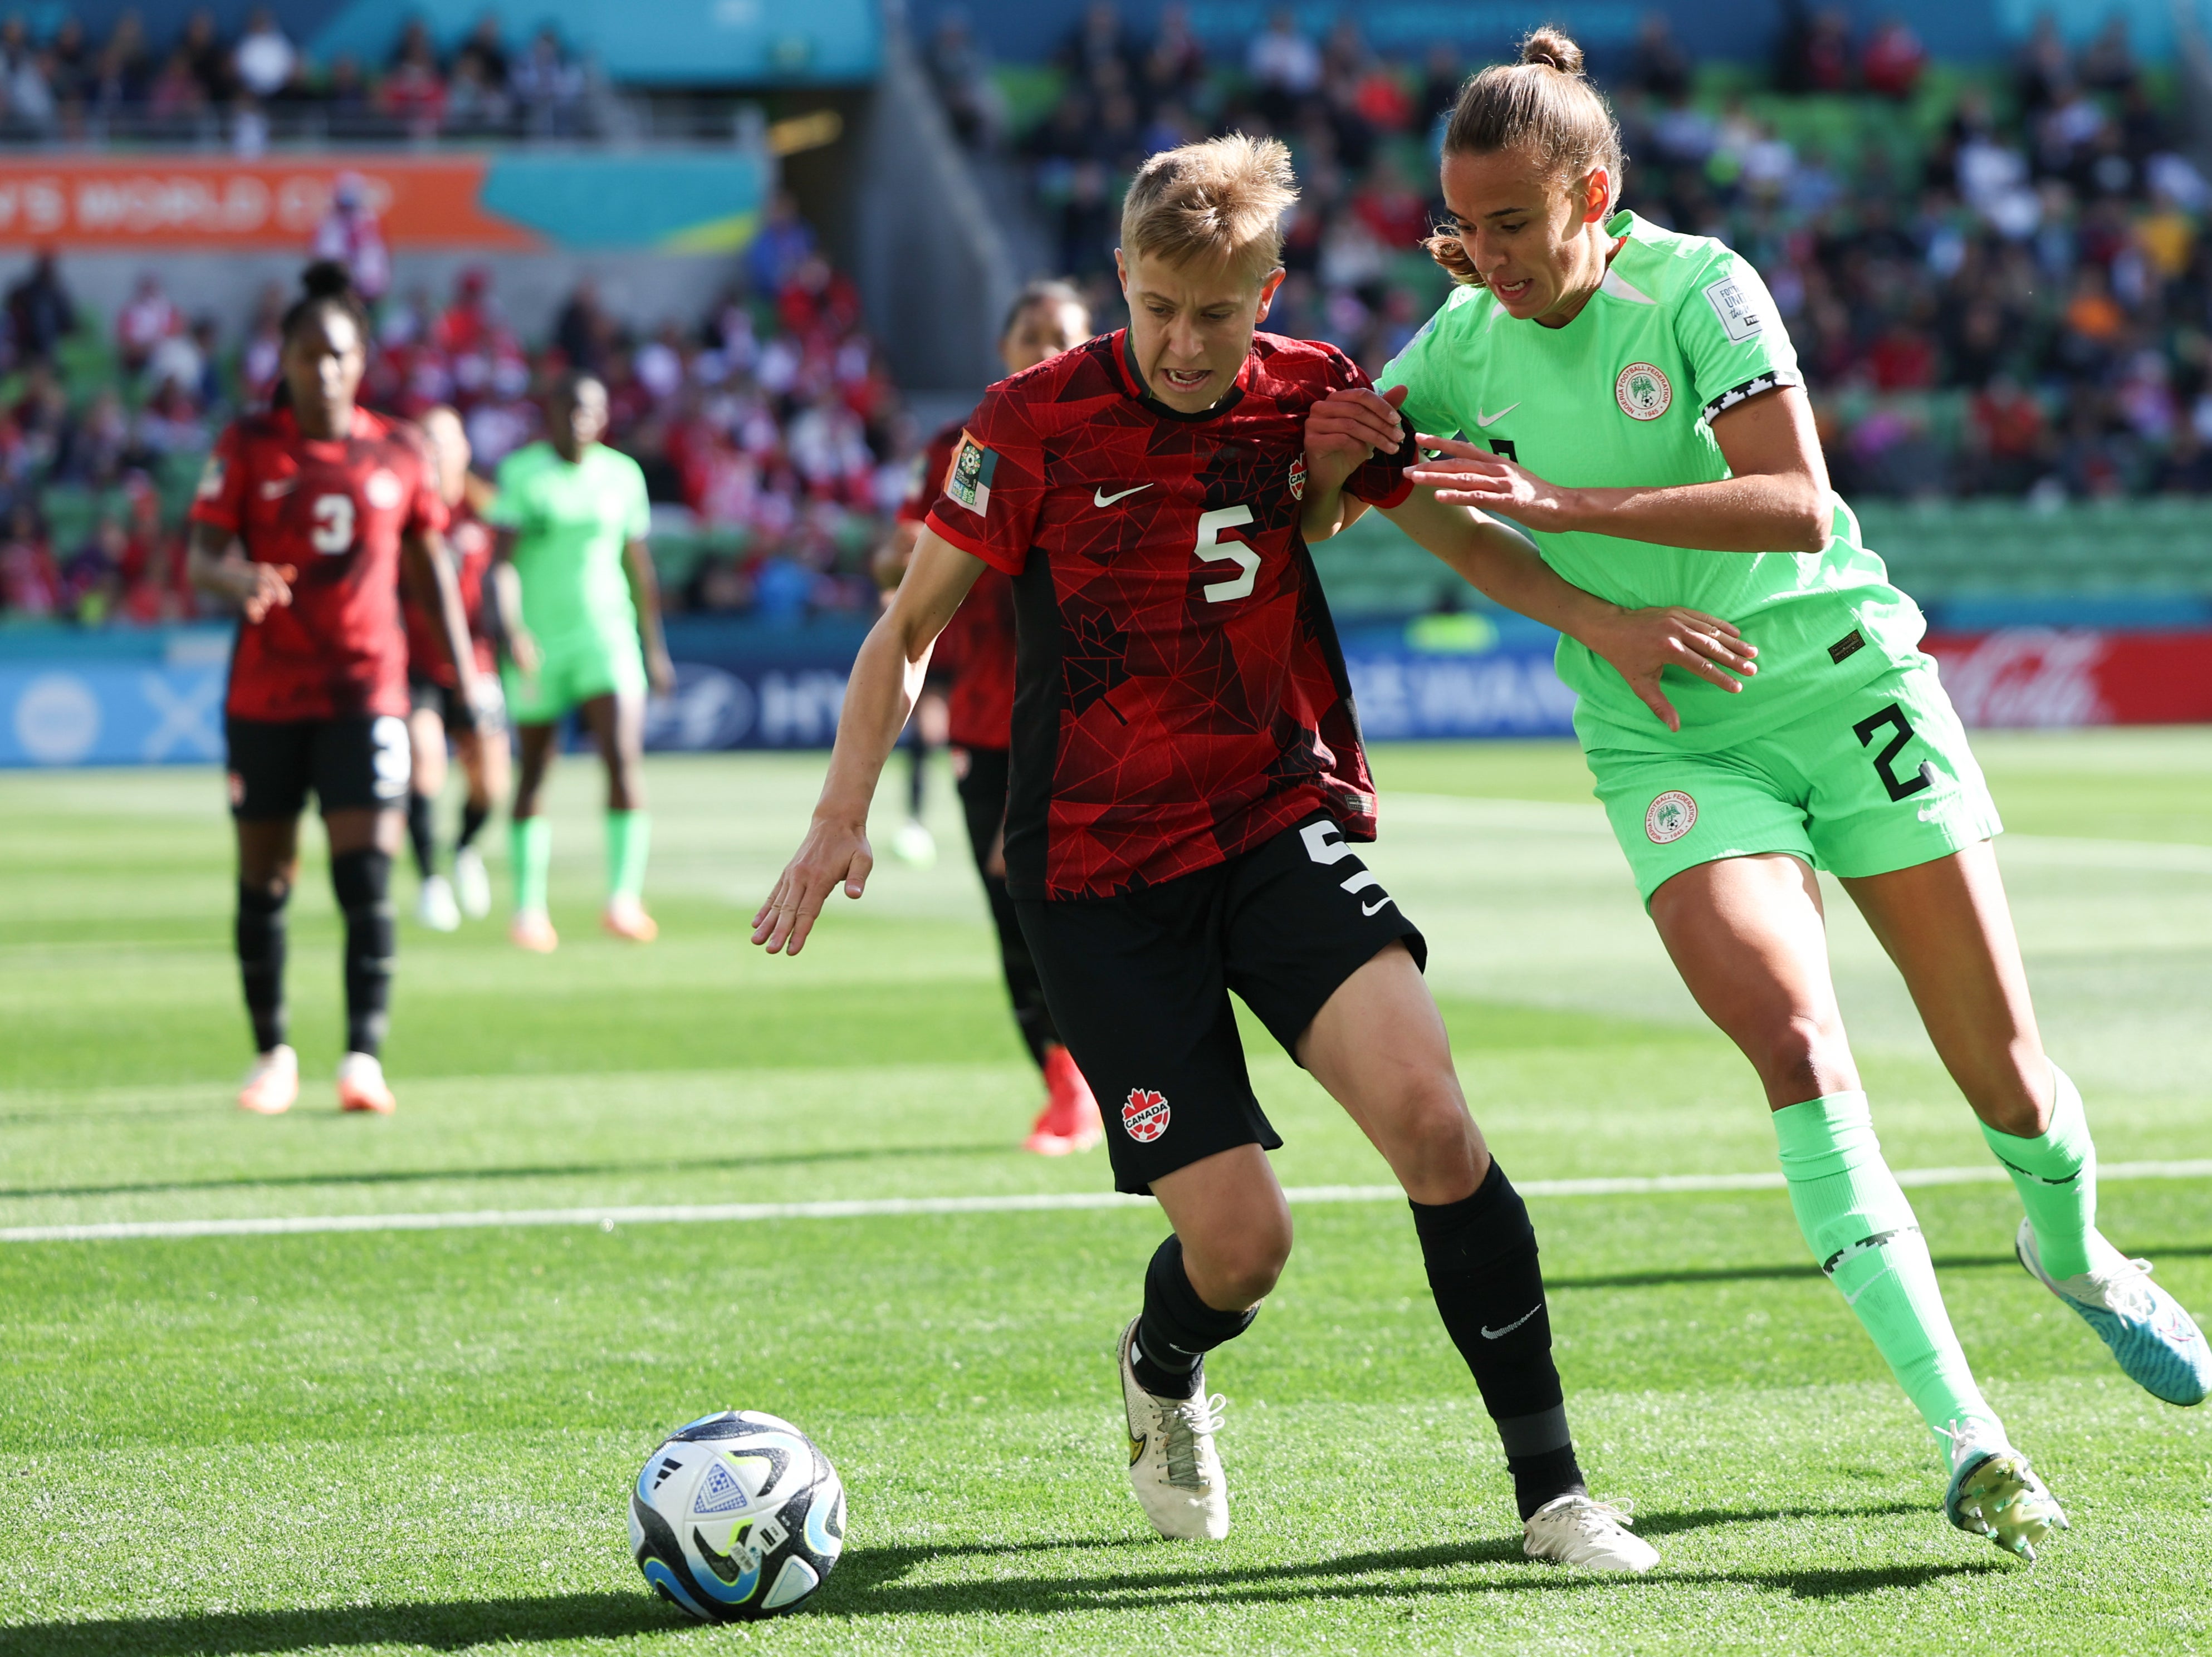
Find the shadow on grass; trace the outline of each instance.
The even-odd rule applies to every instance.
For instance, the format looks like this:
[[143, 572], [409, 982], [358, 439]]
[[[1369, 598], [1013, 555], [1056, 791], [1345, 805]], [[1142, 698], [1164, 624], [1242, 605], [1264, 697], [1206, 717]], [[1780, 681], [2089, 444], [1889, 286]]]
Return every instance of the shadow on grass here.
[[[1598, 1576], [1526, 1562], [1516, 1538], [1367, 1551], [1285, 1563], [1220, 1568], [1198, 1551], [1127, 1537], [857, 1549], [845, 1557], [809, 1614], [846, 1619], [1158, 1610], [1188, 1604], [1283, 1604], [1316, 1600], [1407, 1600], [1467, 1592], [1540, 1592], [1735, 1584], [1809, 1599], [1841, 1599], [2006, 1569], [2000, 1561], [1803, 1569], [1699, 1571], [1639, 1579]], [[696, 1626], [641, 1588], [635, 1592], [283, 1611], [212, 1611], [196, 1615], [15, 1625], [4, 1635], [9, 1657], [228, 1657], [393, 1643], [447, 1652], [489, 1644], [632, 1637]], [[1095, 1555], [1110, 1549], [1163, 1557], [1164, 1568], [1103, 1571], [1093, 1563], [1062, 1572], [948, 1583], [906, 1582], [915, 1569], [950, 1558], [1060, 1553]], [[1887, 1503], [1853, 1508], [1713, 1509], [1649, 1515], [1639, 1527], [1655, 1536], [1720, 1524], [1795, 1517], [1837, 1518], [1919, 1511], [1919, 1504]], [[1522, 1569], [1475, 1583], [1441, 1574], [1505, 1563]]]
[[215, 1190], [319, 1187], [359, 1187], [443, 1181], [489, 1181], [711, 1170], [744, 1170], [834, 1162], [939, 1157], [971, 1157], [1011, 1152], [1013, 1148], [1003, 1141], [983, 1144], [948, 1144], [830, 1149], [714, 1158], [687, 1157], [636, 1162], [491, 1168], [306, 1173], [98, 1186], [0, 1188], [0, 1200], [73, 1197], [96, 1197]]
[[[1818, 1268], [1808, 1261], [1802, 1264], [1731, 1266], [1568, 1276], [1546, 1273], [1545, 1284], [1547, 1292], [1571, 1290], [1634, 1289], [1687, 1284], [1820, 1278]], [[1996, 1254], [1953, 1254], [1936, 1256], [1932, 1262], [1938, 1270], [2020, 1267], [2014, 1253]], [[2212, 1257], [2212, 1243], [2185, 1245], [2151, 1245], [2142, 1251], [2153, 1259]]]
[[387, 1644], [455, 1651], [486, 1644], [621, 1638], [683, 1628], [690, 1619], [644, 1592], [642, 1582], [637, 1593], [580, 1593], [545, 1597], [284, 1611], [216, 1612], [169, 1617], [20, 1625], [6, 1630], [0, 1642], [13, 1657], [242, 1657], [246, 1654]]
[[[1642, 1578], [1598, 1575], [1528, 1562], [1516, 1538], [1495, 1538], [1463, 1543], [1357, 1553], [1278, 1564], [1224, 1568], [1199, 1563], [1162, 1569], [1000, 1577], [981, 1581], [913, 1583], [902, 1580], [916, 1567], [950, 1555], [1000, 1551], [988, 1547], [865, 1549], [848, 1556], [820, 1594], [819, 1614], [846, 1618], [1030, 1614], [1125, 1610], [1148, 1612], [1181, 1605], [1293, 1603], [1316, 1600], [1404, 1600], [1479, 1592], [1546, 1592], [1730, 1584], [1811, 1599], [1841, 1599], [2006, 1569], [2000, 1561], [1796, 1569], [1702, 1570]], [[1797, 1516], [1828, 1518], [1923, 1511], [1922, 1503], [1892, 1503], [1851, 1509], [1825, 1508], [1737, 1513], [1717, 1510], [1650, 1517], [1638, 1524], [1656, 1535], [1715, 1524]], [[1502, 1563], [1522, 1567], [1509, 1575], [1486, 1575], [1478, 1582], [1438, 1574]]]

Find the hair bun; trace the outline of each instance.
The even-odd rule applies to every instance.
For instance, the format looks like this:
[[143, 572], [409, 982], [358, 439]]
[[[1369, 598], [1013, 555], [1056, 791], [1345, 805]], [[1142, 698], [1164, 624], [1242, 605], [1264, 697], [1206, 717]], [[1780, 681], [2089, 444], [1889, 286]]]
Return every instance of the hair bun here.
[[343, 264], [332, 260], [320, 260], [308, 265], [302, 273], [300, 281], [304, 295], [310, 300], [349, 296], [353, 290], [350, 275]]
[[1523, 64], [1543, 64], [1571, 76], [1580, 76], [1584, 71], [1584, 55], [1579, 46], [1559, 28], [1547, 25], [1534, 29], [1522, 42], [1519, 58]]

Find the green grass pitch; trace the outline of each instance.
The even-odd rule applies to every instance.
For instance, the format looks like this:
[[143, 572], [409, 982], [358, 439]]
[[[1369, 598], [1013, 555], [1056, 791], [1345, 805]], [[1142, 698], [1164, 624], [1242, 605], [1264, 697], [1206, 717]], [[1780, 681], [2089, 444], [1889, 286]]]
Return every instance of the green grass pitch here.
[[[1571, 1412], [1595, 1489], [1632, 1497], [1664, 1563], [1647, 1580], [1601, 1581], [1524, 1562], [1493, 1435], [1428, 1301], [1407, 1216], [1392, 1202], [1301, 1207], [1298, 1253], [1262, 1318], [1213, 1364], [1237, 1529], [1216, 1547], [1154, 1540], [1124, 1486], [1109, 1350], [1162, 1225], [1142, 1209], [0, 1245], [0, 1649], [13, 1657], [497, 1652], [2186, 1652], [2212, 1648], [2212, 1414], [2160, 1405], [2121, 1379], [2092, 1336], [2010, 1261], [2011, 1193], [1978, 1185], [1915, 1193], [1964, 1342], [1990, 1393], [2074, 1518], [2031, 1571], [1942, 1524], [1934, 1448], [1834, 1294], [1813, 1272], [1779, 1192], [1535, 1201]], [[247, 1046], [228, 946], [229, 850], [219, 777], [208, 770], [26, 775], [0, 780], [0, 1229], [92, 1221], [1097, 1191], [1103, 1156], [1045, 1162], [1012, 1150], [1035, 1108], [944, 778], [934, 783], [935, 869], [885, 865], [797, 962], [762, 958], [743, 930], [811, 804], [819, 757], [655, 761], [657, 945], [628, 950], [597, 933], [596, 777], [571, 762], [556, 784], [556, 956], [514, 952], [494, 921], [437, 938], [404, 922], [388, 1120], [341, 1119], [331, 1108], [339, 974], [318, 831], [293, 916], [295, 1031], [308, 1082], [293, 1115], [262, 1121], [230, 1108]], [[1432, 940], [1432, 971], [1474, 1107], [1517, 1179], [1771, 1169], [1771, 1138], [1745, 1065], [1698, 1020], [1653, 940], [1571, 750], [1553, 745], [1386, 750], [1378, 871]], [[2083, 1085], [2106, 1162], [2212, 1156], [2212, 731], [1990, 737], [1979, 744], [2012, 830], [2002, 850], [2051, 1047]], [[850, 1486], [851, 1546], [811, 1610], [753, 1629], [700, 1629], [649, 1596], [626, 1553], [625, 1485], [668, 1427], [732, 1405], [785, 1413], [817, 1436]], [[1869, 935], [1836, 898], [1837, 969], [1887, 1148], [1898, 1168], [1984, 1166], [1987, 1154]], [[2212, 1312], [2212, 1193], [2202, 1181], [2110, 1181], [2104, 1223], [2202, 1315]], [[1255, 1078], [1288, 1142], [1278, 1166], [1290, 1185], [1382, 1183], [1383, 1167], [1317, 1089], [1255, 1035]]]

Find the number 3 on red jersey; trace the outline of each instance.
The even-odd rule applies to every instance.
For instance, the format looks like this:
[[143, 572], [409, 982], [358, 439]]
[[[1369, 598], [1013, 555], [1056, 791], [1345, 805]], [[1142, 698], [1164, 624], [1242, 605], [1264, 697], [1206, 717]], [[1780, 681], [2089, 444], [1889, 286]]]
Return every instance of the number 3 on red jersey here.
[[1218, 537], [1222, 531], [1251, 524], [1255, 516], [1249, 505], [1238, 504], [1200, 513], [1194, 555], [1200, 561], [1230, 561], [1237, 567], [1239, 574], [1227, 580], [1212, 583], [1200, 589], [1208, 603], [1220, 603], [1248, 597], [1253, 592], [1261, 559], [1256, 552], [1242, 544], [1219, 543]]
[[356, 520], [356, 504], [349, 495], [329, 494], [317, 497], [312, 504], [309, 543], [319, 555], [336, 555], [346, 553], [354, 545]]

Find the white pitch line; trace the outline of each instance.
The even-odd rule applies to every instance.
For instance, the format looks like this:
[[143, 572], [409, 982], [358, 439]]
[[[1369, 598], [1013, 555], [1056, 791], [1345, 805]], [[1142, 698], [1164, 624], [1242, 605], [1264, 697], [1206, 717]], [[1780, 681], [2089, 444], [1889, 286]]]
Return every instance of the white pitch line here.
[[[1150, 1199], [1111, 1192], [1014, 1195], [837, 1200], [781, 1204], [744, 1204], [252, 1217], [81, 1223], [0, 1229], [0, 1244], [526, 1227], [720, 1223], [1124, 1208], [1149, 1205]], [[1619, 1196], [1782, 1190], [1786, 1181], [1778, 1171], [1758, 1173], [1531, 1181], [1516, 1187], [1526, 1197]], [[2212, 1159], [2114, 1163], [2100, 1168], [2100, 1180], [2172, 1180], [2212, 1178]], [[1403, 1201], [1396, 1186], [1324, 1186], [1287, 1189], [1289, 1200], [1302, 1205]], [[1911, 1187], [2004, 1183], [2009, 1177], [1997, 1167], [1898, 1170], [1898, 1183]]]

